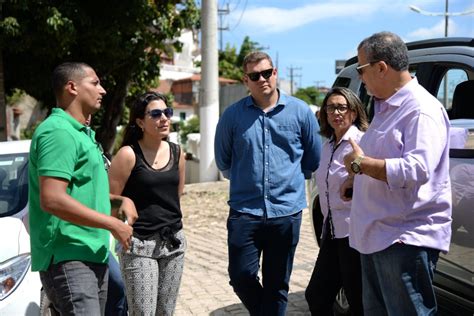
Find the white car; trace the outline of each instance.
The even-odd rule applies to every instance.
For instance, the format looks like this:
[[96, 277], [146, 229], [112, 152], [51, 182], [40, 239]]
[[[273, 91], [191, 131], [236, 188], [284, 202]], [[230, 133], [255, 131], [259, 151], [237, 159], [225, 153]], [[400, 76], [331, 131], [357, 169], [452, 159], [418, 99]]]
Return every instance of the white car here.
[[0, 266], [0, 315], [39, 315], [40, 311], [41, 282], [39, 277], [39, 273], [31, 271], [31, 263], [28, 218], [28, 160], [30, 141], [22, 141], [0, 142]]

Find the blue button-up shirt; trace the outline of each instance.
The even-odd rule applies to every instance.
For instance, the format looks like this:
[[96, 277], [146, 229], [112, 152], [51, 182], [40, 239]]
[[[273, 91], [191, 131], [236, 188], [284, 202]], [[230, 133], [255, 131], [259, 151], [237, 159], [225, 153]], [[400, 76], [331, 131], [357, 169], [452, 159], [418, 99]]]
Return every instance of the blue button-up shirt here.
[[281, 94], [277, 103], [270, 111], [265, 112], [255, 105], [251, 96], [247, 97], [232, 105], [224, 112], [218, 123], [215, 138], [215, 158], [217, 166], [230, 181], [230, 199], [228, 203], [232, 209], [251, 214], [271, 218], [291, 215], [306, 207], [305, 188], [304, 178], [309, 178], [312, 172], [318, 168], [321, 146], [321, 140], [319, 134], [319, 126], [314, 115], [306, 103], [294, 97]]

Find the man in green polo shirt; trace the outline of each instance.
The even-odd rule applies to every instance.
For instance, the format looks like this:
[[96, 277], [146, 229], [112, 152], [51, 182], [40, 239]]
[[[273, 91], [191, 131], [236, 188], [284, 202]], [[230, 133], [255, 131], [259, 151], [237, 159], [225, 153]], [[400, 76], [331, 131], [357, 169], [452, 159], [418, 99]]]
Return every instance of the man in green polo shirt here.
[[[61, 315], [103, 315], [107, 293], [108, 273], [107, 265], [110, 233], [128, 250], [133, 228], [131, 226], [137, 217], [134, 204], [130, 199], [109, 194], [108, 179], [101, 149], [89, 127], [85, 126], [86, 119], [100, 108], [102, 98], [106, 93], [93, 69], [85, 63], [65, 63], [57, 66], [53, 73], [53, 87], [57, 102], [57, 107], [53, 109], [52, 113], [36, 130], [31, 143], [29, 169], [29, 197], [32, 270], [39, 271], [44, 290]], [[127, 219], [128, 224], [111, 215], [111, 199], [118, 202]]]

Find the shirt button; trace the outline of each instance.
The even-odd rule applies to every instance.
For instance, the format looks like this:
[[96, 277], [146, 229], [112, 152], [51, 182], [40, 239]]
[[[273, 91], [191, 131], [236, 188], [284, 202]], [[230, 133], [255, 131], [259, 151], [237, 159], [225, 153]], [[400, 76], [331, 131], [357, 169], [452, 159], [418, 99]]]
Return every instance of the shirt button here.
[[265, 199], [268, 199], [268, 197], [269, 196], [265, 195]]
[[264, 147], [268, 149], [270, 147], [267, 145]]
[[270, 163], [267, 162], [264, 164], [268, 165]]

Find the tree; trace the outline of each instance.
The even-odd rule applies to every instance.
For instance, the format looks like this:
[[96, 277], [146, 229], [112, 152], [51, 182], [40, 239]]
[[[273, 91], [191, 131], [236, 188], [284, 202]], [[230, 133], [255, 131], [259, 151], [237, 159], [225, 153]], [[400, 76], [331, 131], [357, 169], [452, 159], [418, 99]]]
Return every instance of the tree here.
[[320, 93], [318, 89], [314, 87], [308, 87], [306, 88], [302, 88], [298, 89], [294, 95], [294, 96], [303, 100], [307, 103], [310, 104], [317, 105], [319, 100], [319, 97]]
[[91, 65], [97, 72], [107, 93], [102, 103], [104, 108], [93, 118], [93, 124], [98, 127], [97, 138], [108, 152], [112, 148], [117, 126], [120, 122], [127, 97], [155, 86], [159, 75], [159, 63], [163, 55], [171, 55], [173, 51], [181, 48], [180, 43], [175, 40], [183, 29], [196, 29], [199, 25], [199, 12], [193, 0], [130, 0], [126, 1], [116, 0], [107, 1], [73, 0], [64, 1], [56, 0], [17, 0], [4, 3], [3, 8], [4, 21], [0, 21], [0, 47], [3, 51], [5, 74], [5, 85], [7, 92], [18, 87], [49, 106], [55, 105], [50, 85], [50, 77], [53, 67], [64, 61], [83, 61]]
[[237, 51], [235, 47], [227, 44], [225, 50], [219, 52], [219, 76], [236, 80], [242, 81], [243, 73], [242, 66], [244, 57], [252, 51], [259, 50], [263, 49], [258, 42], [251, 41], [249, 37], [246, 36], [240, 48], [239, 54], [237, 56]]

